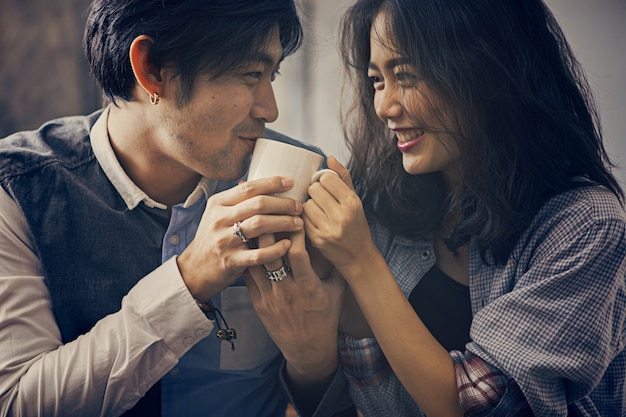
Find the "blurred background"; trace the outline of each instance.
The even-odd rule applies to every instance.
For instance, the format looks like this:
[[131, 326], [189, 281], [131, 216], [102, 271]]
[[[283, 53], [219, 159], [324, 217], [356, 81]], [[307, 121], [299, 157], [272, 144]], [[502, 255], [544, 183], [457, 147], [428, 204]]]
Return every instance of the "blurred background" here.
[[[16, 130], [34, 129], [47, 120], [60, 116], [89, 113], [101, 106], [101, 96], [90, 76], [81, 48], [82, 32], [89, 0], [0, 0], [0, 138]], [[337, 31], [340, 17], [353, 0], [296, 0], [300, 7], [306, 34], [304, 47], [295, 55], [287, 59], [281, 67], [281, 76], [274, 82], [280, 114], [279, 120], [269, 127], [316, 145], [345, 162], [348, 156], [343, 144], [339, 122], [338, 96], [340, 91], [341, 69], [337, 53]], [[562, 26], [578, 58], [585, 68], [600, 105], [608, 150], [615, 162], [626, 168], [626, 47], [626, 0], [546, 0]], [[622, 183], [626, 183], [625, 169], [616, 172]]]

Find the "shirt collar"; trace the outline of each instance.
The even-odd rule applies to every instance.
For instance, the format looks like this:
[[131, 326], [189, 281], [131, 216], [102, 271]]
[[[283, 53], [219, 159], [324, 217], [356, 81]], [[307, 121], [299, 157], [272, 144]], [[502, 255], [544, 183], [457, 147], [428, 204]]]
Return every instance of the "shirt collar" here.
[[[133, 210], [142, 202], [147, 206], [152, 208], [167, 209], [166, 205], [152, 199], [131, 180], [121, 166], [114, 152], [109, 139], [108, 128], [108, 121], [110, 106], [107, 106], [92, 128], [90, 132], [91, 143], [95, 156], [107, 177], [124, 200], [129, 210]], [[212, 195], [217, 185], [217, 181], [202, 177], [196, 187], [182, 205], [185, 209], [199, 200], [203, 196], [207, 199]]]

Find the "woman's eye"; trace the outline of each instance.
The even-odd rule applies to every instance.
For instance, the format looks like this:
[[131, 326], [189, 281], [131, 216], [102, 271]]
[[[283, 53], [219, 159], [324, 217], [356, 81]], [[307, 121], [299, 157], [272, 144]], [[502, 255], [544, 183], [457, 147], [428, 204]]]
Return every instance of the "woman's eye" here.
[[379, 88], [382, 86], [383, 80], [382, 78], [376, 75], [370, 75], [369, 78], [371, 82], [375, 89]]
[[405, 86], [409, 85], [413, 85], [417, 83], [418, 81], [418, 77], [414, 74], [406, 72], [402, 72], [395, 75], [398, 82]]

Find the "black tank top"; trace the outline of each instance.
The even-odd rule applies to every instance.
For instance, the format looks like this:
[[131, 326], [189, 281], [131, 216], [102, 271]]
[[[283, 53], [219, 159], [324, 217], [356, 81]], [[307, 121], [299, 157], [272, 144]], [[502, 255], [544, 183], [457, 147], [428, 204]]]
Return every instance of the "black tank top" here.
[[409, 296], [409, 301], [424, 324], [444, 348], [449, 351], [456, 350], [464, 351], [466, 343], [470, 341], [469, 333], [472, 317], [469, 287], [459, 283], [445, 274], [434, 265], [418, 283]]

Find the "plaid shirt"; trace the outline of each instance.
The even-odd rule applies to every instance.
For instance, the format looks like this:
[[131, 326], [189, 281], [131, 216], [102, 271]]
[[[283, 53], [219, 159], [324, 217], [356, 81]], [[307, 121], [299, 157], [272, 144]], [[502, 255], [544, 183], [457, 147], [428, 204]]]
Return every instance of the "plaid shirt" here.
[[[624, 212], [616, 198], [602, 187], [586, 187], [555, 196], [542, 207], [516, 245], [513, 253], [505, 265], [495, 266], [483, 263], [474, 241], [470, 244], [469, 273], [473, 320], [467, 350], [450, 352], [456, 371], [460, 405], [466, 416], [520, 416], [533, 414], [539, 416], [626, 416], [626, 331], [626, 221]], [[365, 416], [418, 416], [422, 413], [393, 373], [374, 338], [358, 340], [342, 335], [339, 345], [341, 358], [350, 383], [351, 396]], [[377, 224], [372, 224], [372, 236], [406, 296], [434, 263], [434, 251], [429, 240], [412, 240], [392, 234]]]

